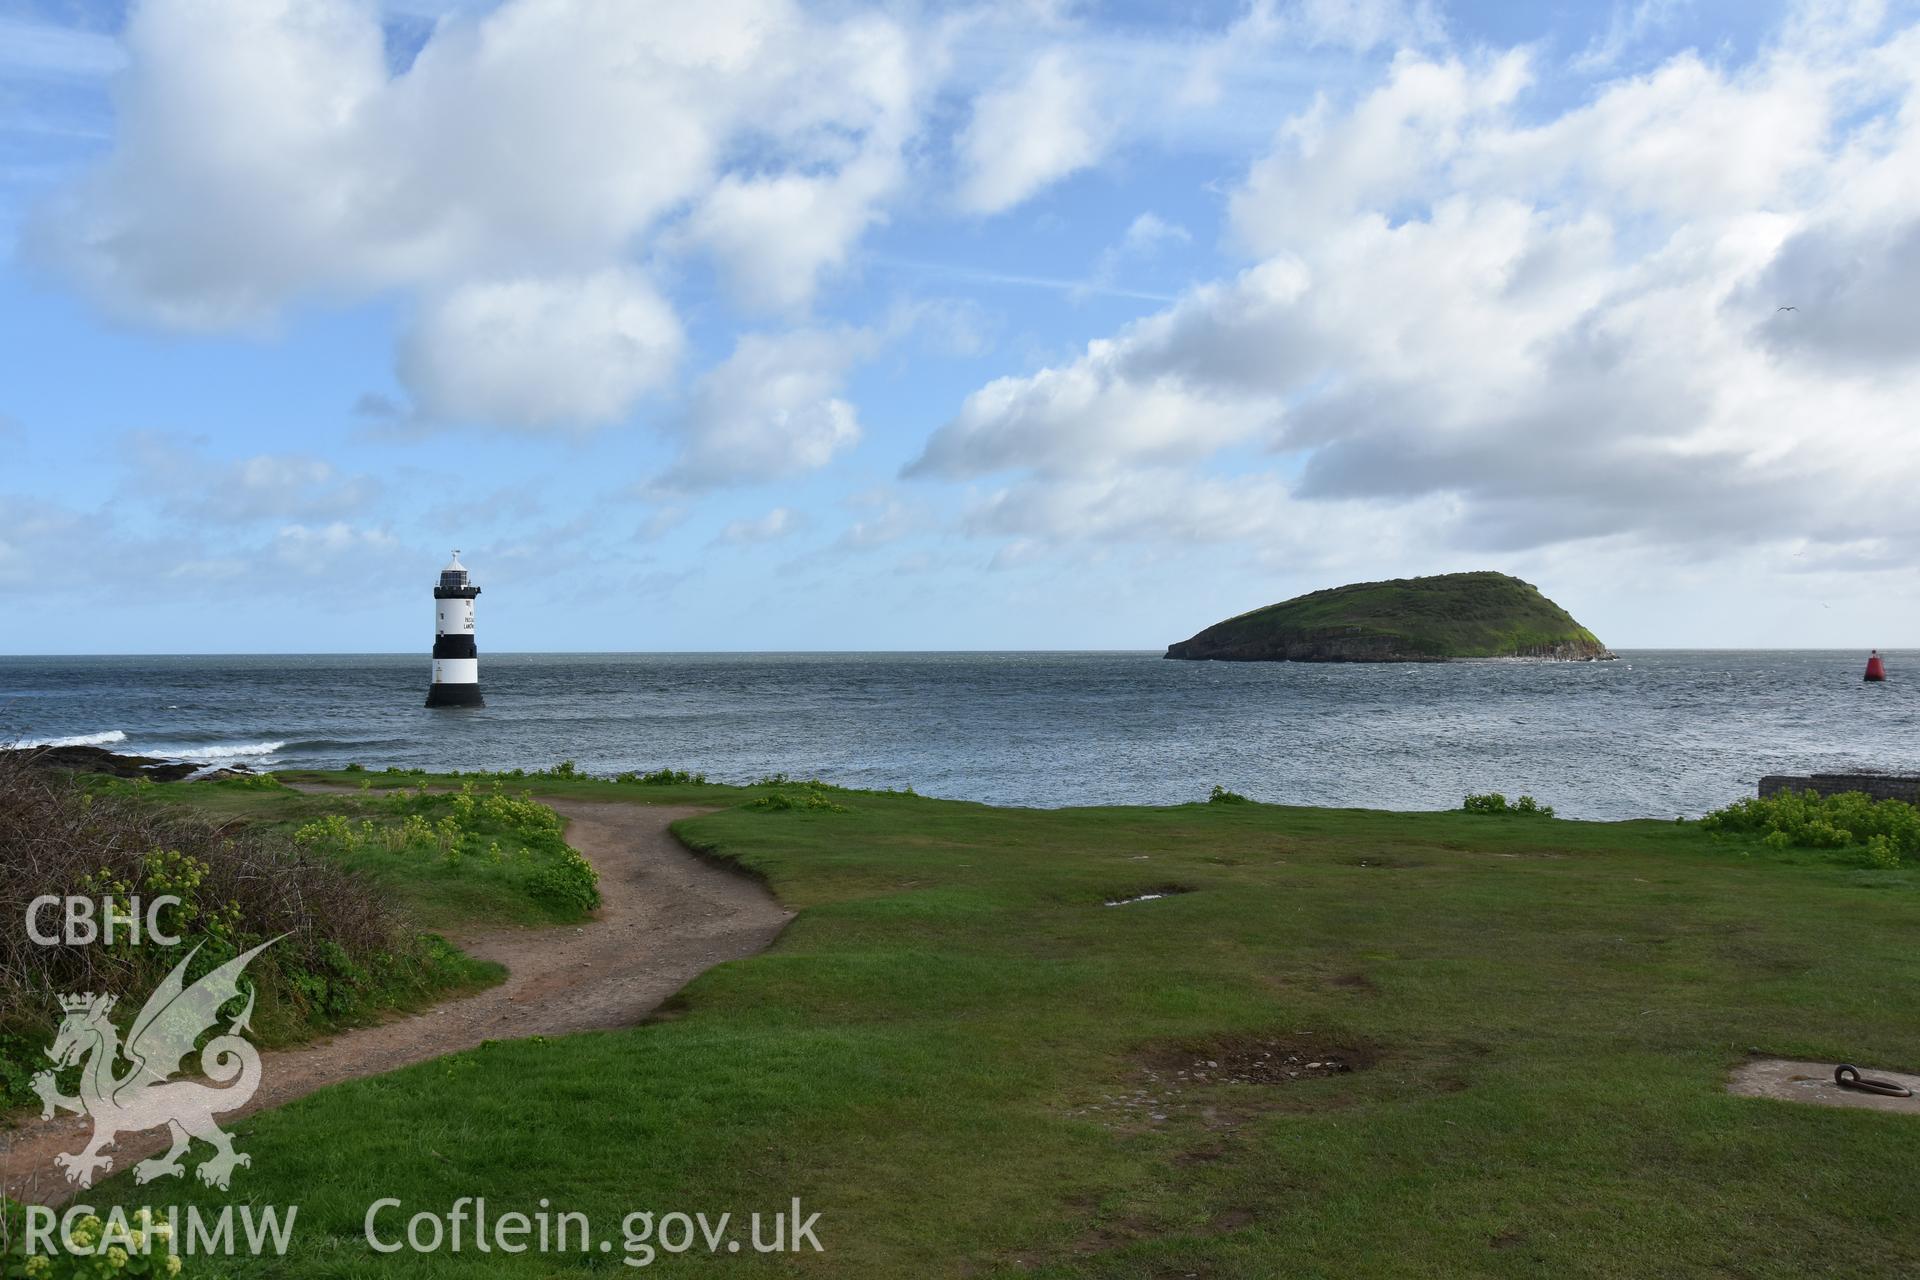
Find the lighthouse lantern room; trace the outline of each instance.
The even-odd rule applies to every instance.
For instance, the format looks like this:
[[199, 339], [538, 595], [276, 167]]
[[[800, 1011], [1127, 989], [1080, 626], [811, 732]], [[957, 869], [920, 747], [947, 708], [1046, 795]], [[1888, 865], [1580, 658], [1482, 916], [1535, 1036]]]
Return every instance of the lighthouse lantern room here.
[[450, 706], [479, 707], [484, 705], [478, 681], [474, 599], [482, 589], [470, 584], [468, 571], [460, 562], [457, 548], [450, 563], [442, 571], [434, 591], [436, 626], [432, 658], [432, 680], [425, 704], [428, 708]]

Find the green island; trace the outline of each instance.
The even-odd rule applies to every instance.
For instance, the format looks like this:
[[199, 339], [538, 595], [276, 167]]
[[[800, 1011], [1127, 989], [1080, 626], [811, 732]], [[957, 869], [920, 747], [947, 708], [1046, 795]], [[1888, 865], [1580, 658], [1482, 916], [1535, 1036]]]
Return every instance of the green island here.
[[[377, 1198], [442, 1212], [462, 1196], [529, 1211], [536, 1195], [611, 1223], [635, 1208], [747, 1212], [801, 1202], [820, 1213], [821, 1255], [655, 1256], [657, 1274], [1046, 1277], [1905, 1276], [1920, 1270], [1914, 1119], [1729, 1096], [1728, 1073], [1751, 1055], [1920, 1064], [1920, 1022], [1912, 1018], [1920, 827], [1911, 806], [1852, 798], [1744, 802], [1707, 821], [1566, 822], [1532, 801], [1473, 796], [1461, 812], [1403, 813], [1264, 806], [1226, 792], [1175, 807], [1012, 809], [774, 778], [736, 788], [670, 772], [599, 781], [565, 768], [507, 778], [358, 772], [302, 775], [358, 794], [302, 795], [271, 780], [140, 787], [98, 800], [293, 837], [406, 908], [436, 902], [434, 924], [505, 911], [535, 927], [567, 928], [567, 907], [535, 887], [563, 858], [523, 810], [458, 802], [460, 795], [700, 806], [672, 829], [692, 850], [761, 878], [796, 916], [767, 951], [708, 970], [642, 1025], [619, 1031], [495, 1043], [322, 1091], [236, 1123], [248, 1201], [300, 1205], [298, 1254], [258, 1261], [189, 1259], [184, 1277], [371, 1275], [362, 1219]], [[428, 1277], [625, 1273], [620, 1257], [399, 1253], [377, 1259], [380, 1274]], [[225, 1202], [188, 1179], [138, 1186], [120, 1169], [84, 1197], [95, 1206]], [[451, 969], [435, 982], [486, 980]]]
[[1166, 658], [1201, 660], [1340, 662], [1415, 662], [1473, 658], [1608, 659], [1614, 656], [1592, 633], [1532, 585], [1501, 572], [1481, 571], [1354, 584], [1318, 591], [1227, 619], [1167, 648]]

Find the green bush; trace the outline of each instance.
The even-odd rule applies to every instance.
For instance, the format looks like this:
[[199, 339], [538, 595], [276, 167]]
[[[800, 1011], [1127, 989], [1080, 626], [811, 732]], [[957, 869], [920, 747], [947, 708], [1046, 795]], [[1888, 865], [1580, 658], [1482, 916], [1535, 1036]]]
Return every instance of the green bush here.
[[[186, 1280], [201, 1273], [197, 1268], [189, 1269], [173, 1250], [172, 1229], [165, 1221], [157, 1220], [145, 1206], [127, 1215], [115, 1208], [105, 1220], [91, 1212], [72, 1223], [71, 1239], [84, 1248], [82, 1254], [68, 1254], [62, 1242], [62, 1233], [56, 1229], [54, 1253], [26, 1255], [15, 1267], [11, 1252], [0, 1248], [0, 1274], [25, 1276], [28, 1280], [93, 1280], [97, 1277], [156, 1277]], [[13, 1202], [5, 1202], [5, 1241], [24, 1240], [24, 1211]]]
[[538, 901], [560, 910], [574, 910], [584, 914], [596, 908], [601, 901], [597, 886], [597, 874], [581, 854], [569, 847], [559, 862], [536, 873], [528, 883], [528, 893]]
[[1763, 845], [1777, 849], [1796, 847], [1837, 850], [1855, 850], [1867, 865], [1889, 869], [1920, 860], [1920, 809], [1902, 800], [1875, 800], [1860, 791], [1823, 796], [1811, 791], [1790, 791], [1767, 797], [1754, 797], [1736, 801], [1702, 818], [1701, 826], [1712, 833], [1758, 835]]
[[203, 784], [225, 790], [274, 791], [285, 790], [285, 785], [276, 774], [268, 773], [250, 773], [208, 780]]
[[746, 806], [750, 809], [766, 812], [799, 811], [834, 812], [839, 813], [850, 812], [849, 807], [833, 801], [819, 785], [811, 785], [799, 792], [778, 791], [755, 799]]
[[1555, 812], [1552, 806], [1539, 804], [1533, 796], [1523, 794], [1510, 804], [1502, 792], [1470, 794], [1463, 799], [1462, 811], [1486, 815], [1519, 815], [1552, 818]]
[[1250, 802], [1246, 796], [1232, 791], [1216, 783], [1212, 788], [1207, 803], [1214, 804], [1245, 804]]

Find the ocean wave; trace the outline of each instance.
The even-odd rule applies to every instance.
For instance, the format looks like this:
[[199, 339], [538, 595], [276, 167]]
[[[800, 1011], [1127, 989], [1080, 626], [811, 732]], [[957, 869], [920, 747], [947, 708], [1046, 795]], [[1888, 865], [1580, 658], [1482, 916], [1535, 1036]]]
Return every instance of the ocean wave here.
[[288, 745], [283, 740], [247, 744], [218, 744], [181, 747], [164, 747], [144, 748], [141, 753], [174, 760], [202, 761], [248, 757], [272, 756]]
[[388, 747], [412, 747], [418, 745], [415, 739], [396, 737], [382, 738], [359, 738], [343, 739], [319, 738], [295, 740], [289, 744], [294, 751], [318, 751], [348, 749], [369, 750]]
[[12, 745], [22, 748], [47, 748], [93, 746], [102, 746], [124, 742], [127, 736], [124, 731], [110, 730], [94, 733], [51, 738], [23, 740]]

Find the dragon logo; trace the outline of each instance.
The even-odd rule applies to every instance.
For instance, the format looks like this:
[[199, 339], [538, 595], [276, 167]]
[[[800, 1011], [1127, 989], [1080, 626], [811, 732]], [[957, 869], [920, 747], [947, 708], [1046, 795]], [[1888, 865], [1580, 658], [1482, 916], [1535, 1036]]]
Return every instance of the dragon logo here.
[[[47, 1056], [60, 1069], [83, 1063], [77, 1098], [59, 1094], [53, 1069], [36, 1074], [32, 1085], [43, 1101], [42, 1118], [52, 1118], [57, 1108], [92, 1117], [95, 1129], [84, 1150], [54, 1157], [70, 1182], [89, 1188], [97, 1172], [112, 1170], [112, 1157], [103, 1154], [119, 1134], [167, 1126], [173, 1145], [164, 1155], [139, 1162], [133, 1170], [137, 1184], [184, 1173], [181, 1158], [196, 1137], [212, 1145], [216, 1153], [196, 1168], [201, 1182], [225, 1191], [235, 1168], [251, 1164], [212, 1117], [244, 1107], [259, 1087], [261, 1067], [258, 1051], [243, 1037], [255, 1002], [249, 988], [245, 1008], [199, 1052], [200, 1072], [224, 1088], [190, 1080], [170, 1081], [203, 1033], [217, 1025], [222, 1007], [240, 996], [239, 979], [249, 962], [277, 938], [228, 961], [188, 987], [183, 977], [198, 948], [188, 954], [153, 992], [130, 1027], [124, 1048], [109, 1017], [116, 997], [87, 994], [61, 997], [64, 1018]], [[123, 1074], [116, 1073], [123, 1055], [129, 1065]]]

